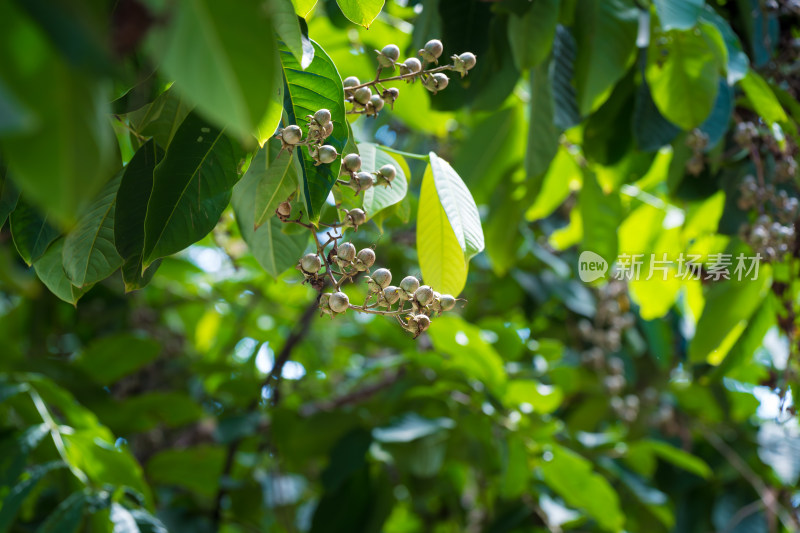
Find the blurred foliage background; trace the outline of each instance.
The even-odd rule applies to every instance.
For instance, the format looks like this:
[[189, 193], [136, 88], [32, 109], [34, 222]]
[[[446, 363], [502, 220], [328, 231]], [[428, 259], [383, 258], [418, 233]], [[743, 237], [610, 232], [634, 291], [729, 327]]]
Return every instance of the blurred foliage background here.
[[[486, 532], [588, 531], [771, 532], [800, 530], [800, 431], [792, 397], [798, 383], [797, 280], [800, 246], [797, 242], [800, 5], [793, 0], [385, 0], [310, 0], [220, 3], [211, 0], [7, 1], [0, 9], [0, 532]], [[315, 293], [292, 266], [312, 242], [280, 226], [259, 239], [235, 209], [249, 197], [240, 178], [266, 136], [235, 101], [267, 100], [284, 77], [276, 32], [327, 54], [341, 78], [373, 79], [376, 49], [393, 42], [407, 58], [432, 38], [441, 38], [446, 54], [473, 51], [478, 65], [463, 79], [452, 73], [448, 88], [433, 97], [419, 84], [398, 83], [400, 98], [376, 117], [352, 119], [346, 141], [370, 142], [409, 154], [439, 153], [468, 185], [480, 212], [487, 249], [471, 261], [457, 311], [434, 320], [429, 331], [414, 341], [386, 317], [359, 314], [319, 318]], [[146, 179], [123, 191], [118, 183], [136, 154], [180, 153], [172, 139], [192, 107], [212, 127], [227, 125], [231, 156], [208, 229], [187, 237], [142, 273], [142, 242], [130, 256], [119, 246], [75, 256], [77, 226], [99, 204], [107, 210], [151, 191]], [[426, 162], [398, 155], [410, 193], [350, 236], [358, 247], [374, 245], [380, 266], [425, 278], [416, 244], [419, 198]], [[666, 277], [586, 284], [578, 280], [578, 255], [593, 250], [611, 263], [620, 254], [656, 255], [697, 254], [704, 266], [697, 280], [680, 276], [673, 262]], [[763, 257], [756, 280], [709, 276], [714, 256], [741, 253]], [[348, 290], [356, 302], [366, 289], [359, 283]], [[329, 205], [322, 220], [337, 216]]]

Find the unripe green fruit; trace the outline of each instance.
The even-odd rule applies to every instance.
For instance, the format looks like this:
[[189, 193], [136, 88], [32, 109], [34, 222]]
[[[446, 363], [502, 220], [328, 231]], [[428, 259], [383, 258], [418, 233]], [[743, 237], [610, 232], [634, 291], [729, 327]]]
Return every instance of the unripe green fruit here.
[[355, 226], [360, 226], [366, 222], [366, 215], [363, 210], [357, 208], [353, 208], [355, 209], [350, 210], [348, 214], [348, 218], [351, 224]]
[[322, 263], [318, 255], [313, 253], [309, 253], [302, 257], [300, 264], [301, 268], [306, 272], [311, 273], [315, 273], [319, 271], [322, 265]]
[[355, 101], [362, 105], [366, 105], [370, 100], [372, 96], [372, 90], [368, 87], [361, 87], [355, 91], [353, 96]]
[[282, 130], [281, 135], [282, 140], [287, 144], [292, 145], [299, 143], [302, 139], [302, 131], [300, 127], [296, 125], [290, 125]]
[[443, 51], [443, 46], [441, 42], [437, 39], [432, 39], [425, 44], [424, 48], [419, 51], [419, 53], [423, 58], [424, 61], [429, 62], [436, 62], [438, 58], [442, 55]]
[[331, 119], [331, 112], [327, 109], [320, 109], [314, 114], [314, 118], [321, 126], [325, 126], [326, 124], [330, 123]]
[[424, 306], [429, 304], [433, 300], [434, 296], [433, 291], [430, 286], [422, 285], [414, 292], [414, 298], [420, 305]]
[[325, 138], [329, 137], [332, 133], [334, 128], [333, 123], [334, 122], [327, 122], [323, 127], [323, 138]]
[[334, 146], [328, 145], [324, 145], [319, 148], [318, 153], [318, 157], [320, 162], [326, 164], [332, 163], [339, 156]]
[[414, 294], [416, 290], [420, 288], [420, 282], [416, 277], [412, 276], [407, 276], [400, 282], [400, 288], [409, 294]]
[[339, 245], [337, 249], [337, 257], [342, 260], [349, 262], [355, 258], [356, 254], [356, 248], [352, 243], [346, 242]]
[[390, 285], [383, 289], [383, 296], [387, 303], [391, 305], [397, 303], [400, 298], [400, 290], [395, 286]]
[[384, 268], [380, 268], [373, 273], [371, 277], [374, 282], [378, 284], [382, 288], [386, 288], [391, 283], [392, 275], [388, 269]]
[[476, 63], [476, 57], [473, 53], [469, 52], [465, 52], [459, 55], [459, 59], [464, 63], [464, 67], [468, 70], [472, 69]]
[[388, 44], [381, 50], [381, 54], [395, 61], [399, 58], [400, 51], [398, 46], [394, 44]]
[[375, 251], [371, 248], [364, 248], [358, 252], [357, 259], [364, 265], [368, 268], [372, 266], [376, 260]]
[[455, 306], [456, 302], [456, 298], [451, 295], [447, 294], [443, 294], [440, 298], [440, 303], [442, 311], [451, 311]]
[[379, 169], [378, 173], [390, 183], [396, 176], [396, 170], [394, 166], [388, 164], [383, 166]]
[[343, 160], [343, 165], [346, 170], [353, 172], [358, 172], [362, 165], [362, 161], [359, 155], [355, 153], [350, 153], [345, 156]]
[[374, 94], [370, 99], [370, 103], [373, 107], [375, 112], [378, 112], [382, 110], [384, 106], [384, 102], [383, 97], [382, 99], [380, 95]]
[[433, 76], [436, 86], [436, 90], [442, 90], [448, 86], [449, 82], [449, 78], [445, 74], [441, 73], [435, 73]]
[[418, 334], [423, 332], [429, 328], [430, 324], [430, 318], [423, 314], [413, 316], [413, 320], [417, 325]]
[[351, 76], [343, 80], [343, 86], [345, 89], [357, 86], [361, 84], [360, 80], [356, 77], [355, 76]]
[[345, 293], [341, 292], [336, 292], [331, 295], [329, 302], [330, 307], [334, 312], [339, 313], [345, 312], [349, 307], [349, 298]]
[[422, 71], [422, 65], [419, 59], [413, 57], [405, 60], [403, 64], [406, 70], [410, 73], [416, 73]]
[[356, 179], [358, 184], [359, 190], [366, 190], [372, 187], [374, 183], [373, 178], [369, 173], [365, 172], [360, 172], [356, 175]]

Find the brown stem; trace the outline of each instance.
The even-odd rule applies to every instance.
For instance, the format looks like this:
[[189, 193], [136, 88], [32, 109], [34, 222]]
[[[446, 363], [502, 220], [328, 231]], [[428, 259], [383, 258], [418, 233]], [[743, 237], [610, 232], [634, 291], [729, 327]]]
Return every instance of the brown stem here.
[[445, 65], [439, 67], [414, 73], [403, 74], [383, 79], [378, 79], [355, 86], [346, 88], [346, 92], [353, 92], [360, 88], [374, 86], [377, 84], [381, 84], [392, 81], [406, 80], [417, 77], [421, 77], [427, 74], [431, 74], [448, 70], [455, 70], [455, 65]]

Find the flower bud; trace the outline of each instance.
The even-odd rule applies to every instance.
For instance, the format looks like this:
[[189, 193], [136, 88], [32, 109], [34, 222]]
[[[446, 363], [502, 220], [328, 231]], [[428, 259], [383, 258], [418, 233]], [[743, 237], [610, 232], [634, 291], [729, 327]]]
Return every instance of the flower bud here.
[[398, 287], [390, 285], [383, 289], [383, 298], [389, 305], [393, 305], [399, 301], [400, 297], [400, 291]]
[[455, 297], [451, 295], [447, 294], [443, 294], [440, 298], [440, 303], [442, 311], [450, 311], [455, 307], [456, 301]]
[[366, 215], [364, 211], [358, 208], [354, 208], [347, 213], [347, 225], [357, 227], [365, 223], [366, 221]]
[[433, 291], [430, 286], [423, 285], [414, 291], [414, 298], [418, 304], [424, 306], [431, 302], [434, 296]]
[[296, 125], [291, 125], [281, 130], [280, 137], [283, 142], [288, 145], [295, 145], [302, 141], [302, 131], [300, 127]]
[[351, 76], [343, 80], [343, 86], [345, 89], [349, 89], [353, 87], [355, 87], [361, 84], [360, 80], [356, 77], [355, 76]]
[[366, 105], [370, 101], [372, 94], [372, 90], [368, 87], [361, 87], [355, 91], [353, 97], [356, 102], [362, 105]]
[[357, 259], [359, 262], [368, 268], [372, 266], [376, 260], [375, 251], [371, 248], [364, 248], [358, 252]]
[[376, 94], [371, 96], [370, 101], [371, 106], [372, 106], [375, 113], [379, 112], [383, 109], [384, 105], [384, 99], [379, 95]]
[[395, 63], [399, 57], [400, 51], [398, 47], [393, 44], [389, 44], [384, 47], [381, 51], [376, 51], [378, 55], [377, 58], [379, 63], [381, 67], [392, 68], [394, 67]]
[[318, 255], [313, 253], [309, 253], [302, 257], [300, 263], [301, 268], [304, 272], [313, 274], [319, 271], [322, 265], [322, 263]]
[[356, 249], [354, 245], [350, 242], [346, 242], [341, 244], [337, 247], [337, 257], [342, 260], [349, 262], [353, 261], [356, 255]]
[[360, 156], [356, 153], [350, 153], [343, 158], [342, 167], [348, 171], [353, 172], [357, 172], [360, 170], [362, 163]]
[[360, 172], [356, 174], [356, 179], [358, 190], [357, 192], [371, 188], [374, 182], [372, 175], [366, 172]]
[[401, 299], [406, 300], [412, 298], [415, 292], [420, 286], [420, 282], [416, 277], [412, 276], [407, 276], [400, 282], [401, 295]]
[[381, 289], [386, 288], [391, 283], [392, 275], [388, 269], [384, 268], [380, 268], [372, 274], [371, 279], [381, 287]]
[[402, 74], [412, 74], [420, 72], [422, 69], [422, 65], [419, 59], [413, 57], [407, 59], [400, 65], [400, 69]]
[[319, 110], [314, 114], [313, 118], [319, 125], [324, 126], [331, 121], [331, 112], [327, 109], [323, 109], [325, 108]]
[[320, 163], [328, 164], [334, 162], [338, 156], [336, 149], [330, 145], [323, 145], [318, 149], [317, 156]]
[[443, 46], [440, 40], [436, 39], [432, 39], [426, 43], [423, 49], [419, 50], [419, 54], [425, 62], [433, 62], [438, 64], [438, 58], [442, 55], [443, 51]]
[[339, 313], [345, 312], [349, 307], [349, 297], [345, 293], [341, 292], [337, 292], [330, 295], [329, 305], [332, 311]]

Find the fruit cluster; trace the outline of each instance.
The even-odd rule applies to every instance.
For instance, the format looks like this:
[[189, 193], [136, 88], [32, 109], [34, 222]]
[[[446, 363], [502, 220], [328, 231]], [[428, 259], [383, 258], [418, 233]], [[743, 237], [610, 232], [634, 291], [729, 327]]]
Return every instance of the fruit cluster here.
[[[400, 48], [393, 44], [387, 45], [380, 50], [376, 50], [378, 65], [376, 77], [373, 81], [363, 83], [353, 75], [343, 80], [346, 101], [353, 105], [347, 114], [361, 114], [374, 117], [388, 104], [392, 108], [400, 93], [399, 89], [395, 87], [385, 88], [384, 83], [403, 80], [410, 84], [419, 80], [426, 89], [435, 94], [447, 87], [449, 83], [449, 77], [443, 72], [448, 70], [459, 72], [463, 78], [477, 63], [476, 57], [471, 51], [451, 56], [452, 64], [437, 66], [444, 49], [442, 43], [437, 39], [431, 39], [419, 52], [422, 60], [411, 56], [400, 63]], [[381, 79], [380, 77], [382, 70], [399, 70], [399, 75]], [[426, 68], [432, 64], [437, 67]]]
[[329, 109], [320, 109], [315, 114], [306, 116], [308, 132], [304, 139], [302, 127], [295, 125], [291, 125], [278, 130], [276, 137], [281, 141], [282, 146], [281, 151], [286, 150], [290, 153], [298, 146], [307, 146], [310, 157], [315, 160], [315, 165], [332, 163], [340, 156], [333, 145], [323, 144], [324, 140], [332, 134], [334, 127]]
[[[318, 253], [309, 253], [302, 257], [297, 266], [311, 285], [321, 290], [329, 278], [334, 288], [333, 292], [321, 292], [319, 300], [321, 315], [337, 316], [351, 309], [357, 312], [393, 316], [404, 329], [417, 337], [429, 327], [431, 319], [455, 307], [456, 298], [447, 294], [440, 294], [427, 285], [420, 285], [420, 281], [414, 276], [405, 276], [398, 286], [391, 285], [392, 275], [388, 268], [371, 269], [377, 259], [373, 248], [364, 248], [358, 251], [351, 242], [335, 243], [342, 235], [332, 236], [333, 247], [326, 256], [323, 246], [318, 246]], [[362, 306], [351, 304], [348, 295], [341, 291], [341, 285], [352, 280], [361, 273], [366, 273], [367, 297]]]
[[397, 172], [396, 168], [389, 164], [384, 165], [374, 173], [364, 172], [361, 171], [362, 163], [361, 157], [355, 153], [350, 153], [343, 158], [341, 170], [341, 174], [349, 177], [349, 180], [337, 180], [338, 185], [350, 187], [354, 190], [356, 195], [374, 186], [391, 187], [391, 183], [396, 176]]

